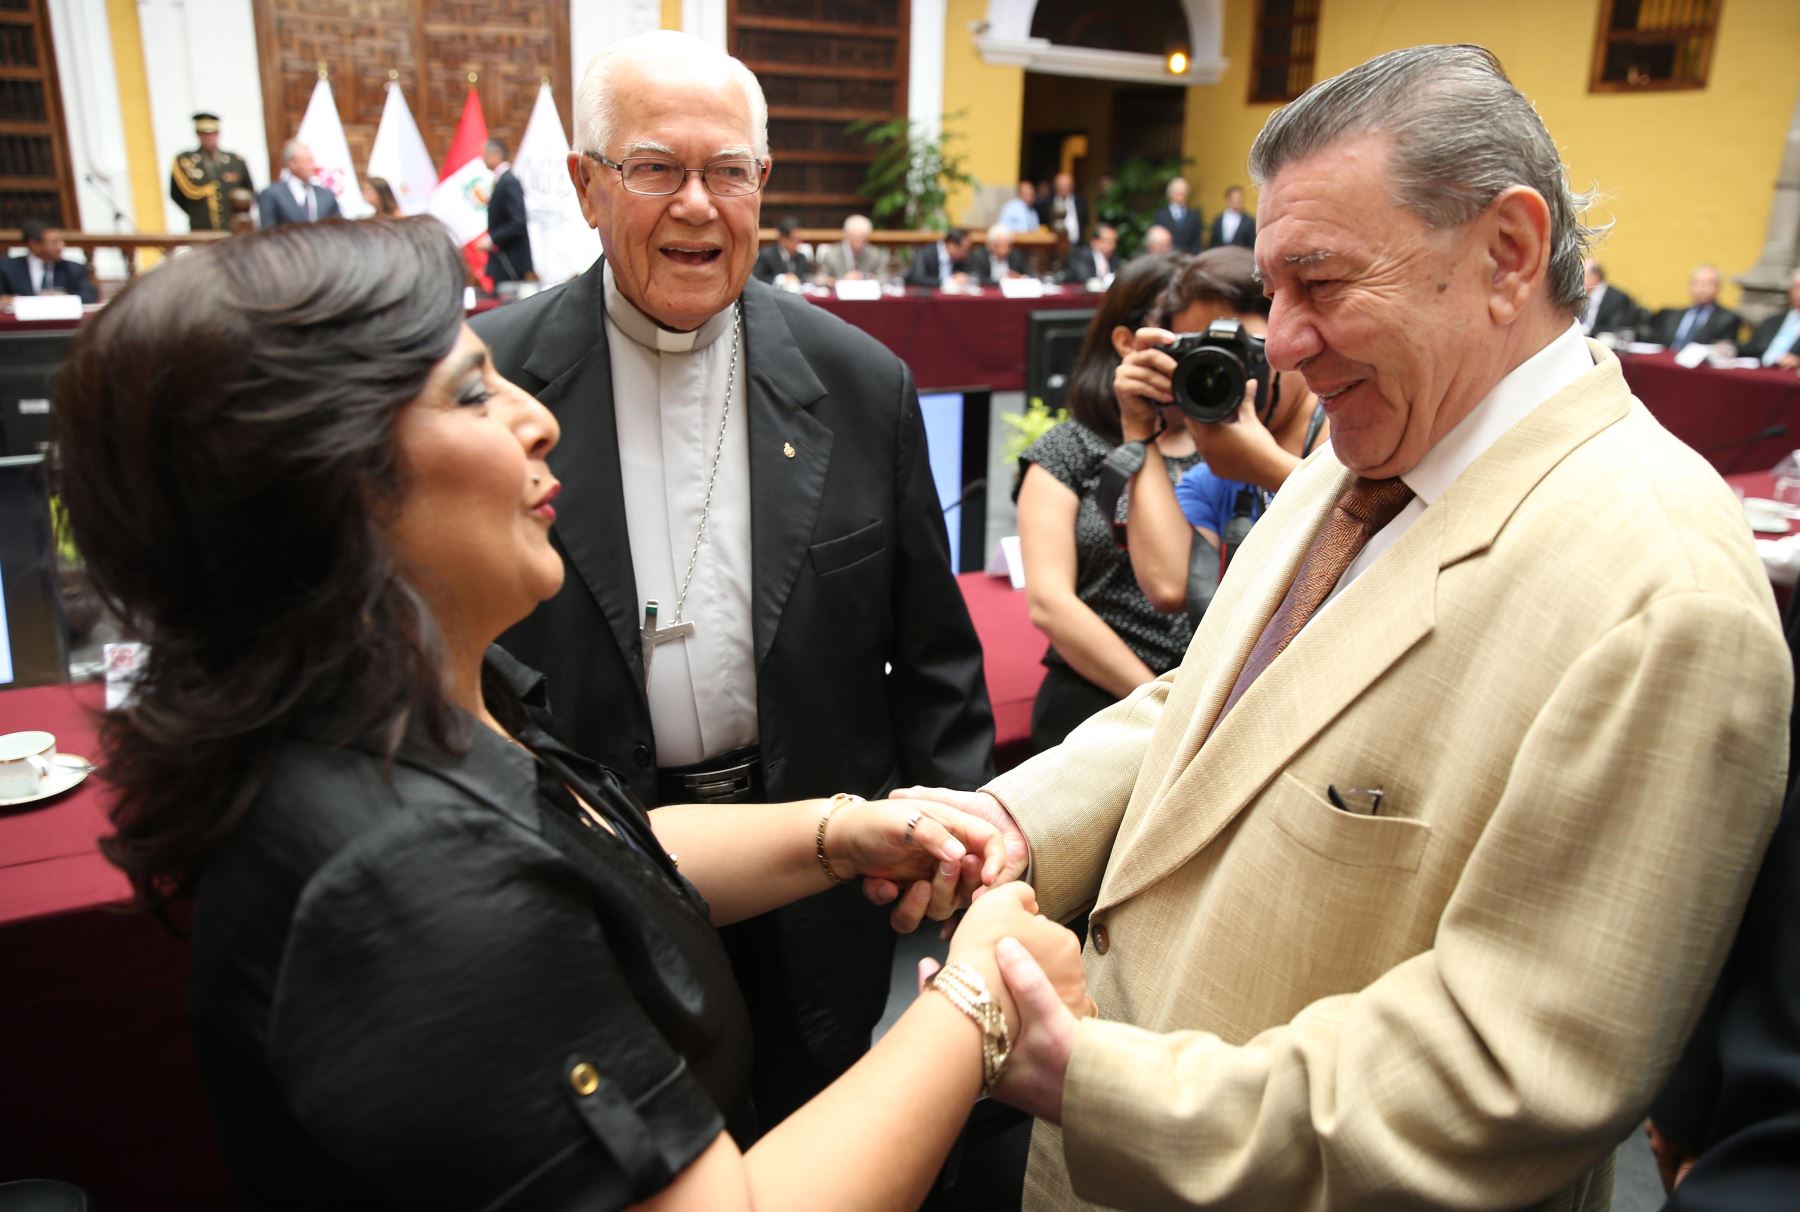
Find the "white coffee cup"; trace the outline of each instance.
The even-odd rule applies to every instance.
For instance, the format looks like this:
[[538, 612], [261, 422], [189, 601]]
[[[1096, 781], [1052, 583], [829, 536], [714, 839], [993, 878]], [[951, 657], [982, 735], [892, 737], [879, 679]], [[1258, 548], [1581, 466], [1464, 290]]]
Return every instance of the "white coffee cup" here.
[[56, 755], [56, 739], [52, 733], [41, 731], [21, 731], [0, 736], [0, 799], [18, 799], [41, 793], [48, 784]]

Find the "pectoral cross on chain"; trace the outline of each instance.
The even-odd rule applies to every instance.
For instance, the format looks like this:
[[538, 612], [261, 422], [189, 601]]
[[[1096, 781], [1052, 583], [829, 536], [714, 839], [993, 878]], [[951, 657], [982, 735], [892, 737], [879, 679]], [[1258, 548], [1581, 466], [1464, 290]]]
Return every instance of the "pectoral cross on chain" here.
[[646, 601], [642, 631], [642, 654], [646, 689], [648, 685], [650, 669], [655, 648], [662, 644], [687, 637], [695, 633], [695, 624], [691, 622], [676, 623], [659, 629], [656, 623], [659, 606], [655, 600]]

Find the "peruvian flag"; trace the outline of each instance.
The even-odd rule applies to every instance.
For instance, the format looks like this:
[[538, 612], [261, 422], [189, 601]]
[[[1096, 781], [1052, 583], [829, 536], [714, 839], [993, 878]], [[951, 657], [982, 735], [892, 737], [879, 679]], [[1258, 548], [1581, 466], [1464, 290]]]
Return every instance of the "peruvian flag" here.
[[431, 196], [430, 213], [446, 225], [463, 249], [465, 258], [478, 276], [485, 277], [487, 253], [473, 246], [487, 232], [487, 207], [495, 178], [482, 159], [488, 132], [480, 100], [475, 88], [471, 86], [439, 181]]

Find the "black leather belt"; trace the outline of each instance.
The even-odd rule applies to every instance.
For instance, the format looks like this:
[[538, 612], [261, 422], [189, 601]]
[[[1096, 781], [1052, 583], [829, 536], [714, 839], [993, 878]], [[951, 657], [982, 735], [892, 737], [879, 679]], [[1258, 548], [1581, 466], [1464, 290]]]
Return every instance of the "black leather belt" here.
[[685, 766], [657, 769], [658, 802], [662, 804], [736, 802], [761, 802], [765, 799], [759, 753], [757, 746], [746, 746]]

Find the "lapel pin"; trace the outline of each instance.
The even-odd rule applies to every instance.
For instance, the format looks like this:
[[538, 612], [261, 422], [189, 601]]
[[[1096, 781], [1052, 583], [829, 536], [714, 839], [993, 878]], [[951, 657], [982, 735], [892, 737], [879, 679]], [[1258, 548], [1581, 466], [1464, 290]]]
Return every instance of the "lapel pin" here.
[[791, 442], [784, 442], [783, 449], [783, 453], [785, 457], [791, 459], [796, 457], [796, 450]]

